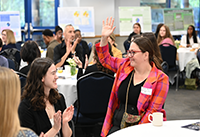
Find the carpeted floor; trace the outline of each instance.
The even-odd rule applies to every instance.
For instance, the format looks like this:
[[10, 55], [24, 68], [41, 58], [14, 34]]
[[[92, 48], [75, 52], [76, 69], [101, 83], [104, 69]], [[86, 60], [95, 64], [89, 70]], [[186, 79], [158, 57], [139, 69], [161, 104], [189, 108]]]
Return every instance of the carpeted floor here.
[[[177, 120], [196, 119], [200, 119], [200, 88], [199, 88], [196, 90], [192, 90], [180, 89], [177, 91], [175, 91], [175, 86], [170, 86], [167, 98], [165, 104], [164, 108], [166, 111], [167, 116], [167, 120]], [[100, 137], [101, 126], [96, 126], [98, 127], [94, 127], [93, 130], [89, 128], [89, 131], [94, 131], [94, 132], [93, 136], [98, 137]], [[75, 132], [76, 132], [75, 136], [78, 137], [84, 137], [84, 135], [81, 129], [80, 128], [76, 128]]]

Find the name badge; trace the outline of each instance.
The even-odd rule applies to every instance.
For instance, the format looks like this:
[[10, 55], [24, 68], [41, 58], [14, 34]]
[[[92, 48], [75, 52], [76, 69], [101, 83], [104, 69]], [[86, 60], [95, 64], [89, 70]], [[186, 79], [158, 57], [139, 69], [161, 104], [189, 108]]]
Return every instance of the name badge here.
[[148, 95], [151, 95], [152, 93], [152, 89], [143, 87], [141, 87], [141, 93]]

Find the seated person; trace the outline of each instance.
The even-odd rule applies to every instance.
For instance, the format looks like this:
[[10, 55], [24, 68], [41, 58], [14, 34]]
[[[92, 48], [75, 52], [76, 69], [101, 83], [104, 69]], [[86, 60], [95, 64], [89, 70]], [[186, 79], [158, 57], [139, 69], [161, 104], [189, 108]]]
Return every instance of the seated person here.
[[128, 38], [124, 43], [124, 45], [125, 51], [129, 50], [130, 45], [132, 37], [135, 35], [139, 35], [142, 34], [141, 31], [141, 25], [139, 23], [135, 23], [133, 26], [133, 31], [128, 37]]
[[56, 26], [55, 29], [55, 39], [61, 44], [63, 39], [62, 35], [63, 37], [63, 31], [61, 27], [60, 26]]
[[[0, 132], [0, 136], [3, 137], [39, 137], [33, 131], [27, 128], [22, 128], [20, 125], [20, 123], [18, 115], [18, 107], [20, 103], [20, 95], [21, 97], [20, 84], [19, 77], [14, 72], [9, 69], [4, 67], [0, 67], [0, 84], [1, 82], [0, 91], [1, 95], [0, 96], [0, 104], [4, 104], [0, 106], [1, 115], [0, 119], [1, 123]], [[41, 137], [46, 137], [47, 133], [45, 136], [42, 132], [40, 136]]]
[[108, 40], [112, 47], [113, 58], [114, 57], [122, 58], [122, 52], [118, 49], [117, 48], [117, 44], [115, 42], [115, 34], [113, 33], [109, 36]]
[[[107, 18], [106, 22], [103, 21], [102, 33], [101, 42], [96, 44], [96, 48], [99, 59], [103, 66], [111, 70], [116, 73], [115, 81], [112, 89], [108, 106], [107, 112], [102, 129], [101, 136], [104, 137], [122, 128], [121, 123], [125, 110], [126, 99], [127, 101], [127, 113], [133, 115], [140, 117], [134, 124], [138, 124], [149, 123], [148, 116], [155, 112], [159, 112], [163, 113], [163, 120], [166, 121], [166, 112], [162, 107], [166, 99], [169, 87], [169, 82], [168, 77], [165, 73], [161, 71], [162, 68], [157, 58], [154, 53], [152, 42], [148, 38], [144, 37], [139, 37], [133, 40], [127, 53], [128, 58], [118, 58], [110, 56], [108, 46], [108, 38], [114, 30], [113, 23], [114, 25], [114, 19], [110, 18], [110, 19]], [[143, 91], [147, 91], [148, 89], [148, 93]]]
[[72, 119], [74, 111], [74, 107], [72, 106], [66, 108], [65, 100], [62, 94], [59, 94], [57, 90], [57, 84], [56, 82], [58, 78], [56, 74], [56, 68], [53, 61], [49, 58], [38, 58], [33, 61], [29, 72], [27, 77], [26, 84], [22, 96], [22, 100], [19, 107], [19, 115], [21, 126], [26, 127], [31, 129], [39, 135], [42, 131], [50, 137], [56, 137], [54, 136], [65, 137], [71, 137], [72, 131], [69, 126], [68, 122]]
[[[14, 60], [15, 66], [15, 70], [19, 70], [20, 62], [21, 61], [20, 54], [16, 46], [16, 42], [14, 34], [12, 30], [8, 29], [4, 29], [2, 32], [2, 40], [4, 44], [1, 50], [3, 56], [12, 60]], [[12, 48], [16, 49], [15, 53], [12, 53], [9, 52], [9, 55], [7, 55], [8, 54], [4, 52], [8, 50], [6, 49], [10, 49]], [[13, 56], [14, 54], [14, 59], [13, 57]]]
[[69, 63], [65, 61], [69, 58], [73, 58], [76, 53], [76, 57], [77, 55], [81, 61], [83, 61], [83, 57], [82, 55], [83, 51], [82, 47], [78, 44], [78, 37], [75, 41], [75, 38], [74, 27], [70, 24], [66, 26], [64, 32], [64, 40], [61, 44], [57, 45], [54, 49], [54, 57], [53, 59], [56, 66], [57, 67], [62, 67], [60, 66], [68, 65]]
[[[86, 61], [84, 69], [85, 69], [85, 71], [83, 74], [83, 69], [82, 65], [83, 66], [81, 61], [76, 57], [74, 57], [74, 59], [79, 68], [77, 76], [77, 79], [84, 75], [89, 73], [91, 72], [98, 71], [102, 71], [106, 73], [114, 76], [114, 73], [110, 70], [102, 66], [97, 55], [97, 51], [96, 50], [94, 46], [93, 51], [93, 55], [94, 53], [93, 60], [93, 64], [89, 66], [87, 66], [88, 64], [88, 59], [86, 54]], [[113, 54], [111, 50], [111, 45], [109, 48], [109, 52], [112, 56]]]
[[82, 47], [83, 51], [83, 55], [82, 53], [83, 57], [83, 62], [81, 63], [85, 64], [85, 55], [87, 55], [88, 59], [90, 54], [89, 51], [89, 47], [86, 41], [82, 39], [81, 31], [78, 29], [76, 29], [75, 32], [75, 39], [79, 38], [78, 39], [78, 44]]
[[48, 57], [52, 59], [53, 60], [54, 53], [54, 49], [57, 45], [61, 44], [56, 40], [55, 40], [53, 36], [53, 32], [51, 30], [47, 29], [46, 29], [42, 32], [42, 36], [44, 40], [44, 42], [47, 46], [46, 58], [47, 57]]
[[159, 25], [158, 23], [155, 34], [156, 39], [157, 39], [160, 29], [160, 28], [165, 24], [161, 23]]
[[0, 55], [0, 66], [3, 67], [9, 68], [8, 60], [4, 57], [5, 56]]
[[[162, 44], [164, 46], [169, 46], [169, 44], [175, 46], [174, 40], [171, 34], [168, 26], [164, 25], [160, 28], [160, 29], [157, 40], [159, 46], [160, 45]], [[178, 60], [178, 55], [177, 53], [176, 59]]]
[[35, 41], [29, 41], [31, 40], [27, 41], [26, 41], [20, 51], [20, 55], [23, 61], [26, 62], [27, 62], [28, 65], [25, 66], [19, 70], [22, 73], [26, 75], [28, 74], [31, 64], [33, 61], [35, 59], [39, 57], [41, 57], [41, 53], [38, 45]]
[[190, 25], [187, 30], [187, 35], [183, 35], [181, 38], [181, 40], [180, 45], [184, 47], [193, 47], [191, 46], [195, 43], [200, 43], [199, 37], [196, 35], [195, 28], [193, 25]]
[[[4, 56], [0, 55], [0, 66], [5, 67], [9, 68], [7, 67], [9, 67], [8, 61]], [[3, 45], [1, 38], [0, 39], [0, 47], [4, 46]], [[1, 51], [1, 50], [0, 49], [0, 51]]]

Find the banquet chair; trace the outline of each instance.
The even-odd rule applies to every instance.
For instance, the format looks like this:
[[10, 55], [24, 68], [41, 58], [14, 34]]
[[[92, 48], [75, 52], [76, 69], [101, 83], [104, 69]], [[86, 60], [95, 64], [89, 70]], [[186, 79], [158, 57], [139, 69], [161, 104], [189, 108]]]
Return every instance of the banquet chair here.
[[161, 64], [161, 66], [163, 70], [164, 73], [167, 74], [169, 67], [167, 62], [165, 61], [164, 60]]
[[77, 94], [78, 96], [77, 107], [74, 108], [74, 114], [73, 119], [75, 122], [75, 127], [93, 127], [103, 123], [106, 113], [109, 100], [114, 80], [114, 77], [108, 74], [101, 71], [95, 71], [97, 72], [92, 72], [81, 77], [77, 80]]
[[[171, 76], [170, 73], [171, 72], [176, 74], [176, 91], [178, 91], [178, 87], [179, 73], [179, 67], [176, 63], [177, 48], [174, 46], [168, 43], [164, 43], [160, 45], [159, 46], [160, 50], [163, 61], [166, 61], [168, 65], [168, 71], [166, 72], [169, 77]], [[167, 44], [170, 46], [163, 46], [163, 44]]]
[[17, 70], [15, 69], [15, 65], [14, 61], [8, 58], [7, 57], [9, 68], [13, 70]]
[[16, 71], [14, 72], [19, 75], [20, 82], [21, 86], [21, 95], [22, 95], [24, 88], [24, 87], [26, 84], [26, 80], [27, 76], [24, 74], [20, 72]]

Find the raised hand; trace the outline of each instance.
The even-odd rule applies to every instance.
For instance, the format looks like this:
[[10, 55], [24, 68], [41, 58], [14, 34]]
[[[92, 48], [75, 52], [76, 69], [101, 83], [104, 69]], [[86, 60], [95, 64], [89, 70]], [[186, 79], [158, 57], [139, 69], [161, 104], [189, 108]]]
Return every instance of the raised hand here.
[[72, 49], [72, 45], [70, 41], [70, 40], [67, 40], [66, 43], [66, 50], [69, 54], [70, 53]]
[[61, 111], [60, 110], [56, 112], [58, 113], [55, 113], [53, 119], [54, 117], [54, 124], [53, 128], [57, 131], [59, 131], [61, 127]]
[[84, 69], [86, 69], [88, 65], [88, 58], [86, 53], [85, 56], [85, 64]]
[[75, 62], [78, 66], [80, 68], [82, 68], [82, 63], [79, 59], [79, 57], [75, 56], [73, 57], [75, 58], [73, 58]]
[[71, 104], [71, 106], [65, 109], [63, 113], [63, 123], [69, 122], [72, 118], [74, 113], [74, 108]]
[[112, 34], [116, 27], [113, 27], [114, 22], [114, 18], [113, 20], [111, 16], [109, 20], [109, 18], [106, 19], [106, 21], [105, 23], [103, 19], [103, 23], [102, 32], [102, 37], [108, 37]]

